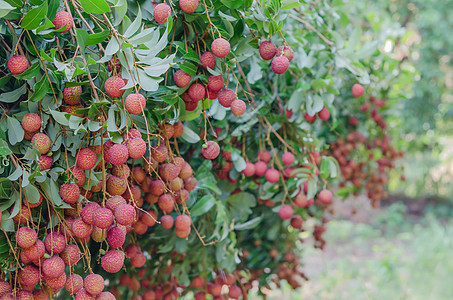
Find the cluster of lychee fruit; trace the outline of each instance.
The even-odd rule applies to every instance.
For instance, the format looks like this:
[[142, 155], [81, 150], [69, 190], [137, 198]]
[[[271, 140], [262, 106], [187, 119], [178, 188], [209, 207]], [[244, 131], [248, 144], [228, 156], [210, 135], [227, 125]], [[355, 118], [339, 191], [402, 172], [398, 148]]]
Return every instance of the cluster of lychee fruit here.
[[294, 53], [293, 49], [289, 46], [285, 45], [277, 48], [275, 44], [270, 41], [262, 41], [259, 47], [259, 51], [260, 55], [263, 60], [272, 60], [271, 65], [272, 71], [277, 74], [284, 74], [288, 70], [290, 63], [294, 57]]

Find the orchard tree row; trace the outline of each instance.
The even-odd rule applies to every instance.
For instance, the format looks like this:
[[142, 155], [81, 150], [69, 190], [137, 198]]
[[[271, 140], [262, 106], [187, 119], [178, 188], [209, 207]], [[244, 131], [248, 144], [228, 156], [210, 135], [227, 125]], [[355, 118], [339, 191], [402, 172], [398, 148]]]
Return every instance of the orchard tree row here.
[[[118, 0], [0, 0], [0, 109], [0, 154], [1, 264], [0, 299], [69, 299], [71, 293], [75, 299], [176, 299], [184, 295], [198, 299], [245, 299], [252, 288], [263, 294], [285, 280], [296, 289], [307, 279], [301, 270], [300, 257], [307, 244], [299, 233], [309, 231], [317, 248], [324, 248], [323, 234], [335, 192], [341, 197], [366, 193], [375, 206], [384, 195], [388, 173], [402, 153], [393, 148], [387, 118], [392, 81], [397, 79], [389, 66], [397, 67], [393, 60], [380, 52], [381, 42], [370, 25], [352, 24], [347, 15], [348, 8], [340, 0], [334, 7], [323, 1], [186, 0], [157, 2]], [[387, 74], [388, 87], [377, 82], [381, 73]], [[309, 229], [305, 225], [308, 220], [317, 225]]]

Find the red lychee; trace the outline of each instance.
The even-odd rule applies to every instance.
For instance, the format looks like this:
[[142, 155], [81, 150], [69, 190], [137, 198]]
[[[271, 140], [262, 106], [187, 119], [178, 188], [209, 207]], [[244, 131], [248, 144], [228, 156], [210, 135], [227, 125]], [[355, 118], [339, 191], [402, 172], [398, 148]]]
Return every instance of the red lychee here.
[[174, 221], [173, 217], [170, 215], [165, 215], [160, 218], [161, 223], [162, 227], [166, 229], [171, 229], [173, 227]]
[[64, 201], [71, 204], [76, 203], [80, 196], [80, 190], [78, 185], [74, 183], [66, 183], [62, 185], [61, 186], [59, 192], [60, 196], [62, 199]]
[[170, 181], [174, 179], [179, 176], [180, 171], [178, 167], [172, 163], [168, 163], [161, 165], [159, 168], [159, 174], [162, 178], [163, 180]]
[[66, 24], [66, 28], [60, 33], [64, 33], [69, 31], [73, 26], [73, 19], [70, 13], [65, 11], [61, 11], [57, 13], [53, 21], [52, 22], [55, 27], [56, 31], [57, 30], [64, 27]]
[[109, 60], [108, 65], [108, 71], [111, 72], [115, 69], [116, 73], [119, 73], [121, 69], [121, 65], [119, 60], [118, 57], [113, 57]]
[[115, 273], [119, 271], [120, 271], [123, 266], [124, 262], [124, 253], [118, 250], [110, 250], [102, 257], [101, 262], [102, 267], [106, 272], [111, 273]]
[[244, 101], [239, 99], [235, 99], [231, 104], [231, 111], [236, 117], [240, 117], [241, 116], [245, 113], [246, 109], [246, 105]]
[[260, 56], [261, 56], [263, 60], [268, 60], [273, 59], [277, 52], [277, 48], [275, 44], [269, 41], [265, 41], [260, 44], [259, 49]]
[[21, 285], [32, 286], [36, 285], [39, 281], [41, 276], [40, 271], [39, 269], [31, 265], [27, 265], [22, 268], [19, 272], [19, 282]]
[[183, 214], [176, 217], [174, 221], [174, 225], [176, 230], [184, 231], [185, 230], [190, 229], [191, 223], [191, 218], [188, 216]]
[[33, 246], [36, 242], [37, 238], [37, 234], [35, 230], [27, 227], [21, 227], [17, 230], [16, 235], [16, 241], [19, 246], [23, 248], [29, 248]]
[[184, 179], [184, 186], [187, 191], [191, 191], [194, 190], [197, 184], [197, 179], [194, 177], [190, 177], [186, 179]]
[[45, 253], [45, 248], [44, 244], [41, 240], [37, 239], [35, 245], [32, 246], [32, 247], [24, 249], [24, 254], [29, 260], [33, 261], [37, 260], [42, 257]]
[[211, 47], [212, 53], [216, 56], [220, 58], [224, 58], [225, 57], [229, 54], [231, 50], [230, 43], [226, 40], [222, 38], [217, 38], [212, 42]]
[[255, 175], [255, 170], [256, 172], [255, 165], [253, 163], [247, 162], [246, 165], [245, 169], [241, 172], [247, 177], [250, 177], [254, 175]]
[[27, 132], [34, 132], [38, 131], [41, 127], [41, 123], [42, 121], [39, 115], [35, 113], [28, 113], [22, 118], [21, 122], [22, 128]]
[[174, 132], [173, 137], [176, 138], [180, 137], [183, 134], [184, 130], [184, 126], [182, 122], [179, 121], [175, 123], [173, 127], [174, 127]]
[[330, 115], [330, 114], [329, 110], [325, 107], [323, 107], [323, 108], [319, 113], [318, 111], [318, 115], [320, 119], [325, 121], [329, 119]]
[[151, 210], [150, 211], [144, 212], [141, 217], [141, 219], [145, 225], [149, 226], [150, 227], [155, 225], [157, 219], [157, 215], [155, 211]]
[[220, 91], [215, 92], [209, 89], [207, 91], [207, 98], [213, 100], [218, 98], [218, 95]]
[[197, 102], [205, 98], [206, 94], [206, 90], [204, 86], [202, 84], [198, 83], [193, 83], [190, 87], [188, 91], [188, 93], [192, 101]]
[[78, 186], [81, 187], [85, 182], [85, 171], [76, 166], [74, 166], [70, 168], [71, 174], [76, 180], [75, 180]]
[[[30, 209], [26, 206], [25, 205], [21, 205], [21, 208], [17, 214], [13, 217], [13, 221], [18, 224], [21, 225], [21, 224], [25, 224], [31, 220], [31, 213]], [[11, 214], [14, 210], [14, 206], [15, 207], [14, 205], [11, 209]]]
[[161, 195], [165, 192], [165, 184], [160, 180], [155, 180], [151, 182], [150, 187], [150, 193], [156, 196], [160, 196]]
[[106, 92], [110, 97], [115, 98], [121, 97], [125, 91], [123, 88], [126, 85], [124, 81], [121, 77], [117, 76], [113, 76], [109, 78], [108, 78], [104, 84], [104, 88]]
[[130, 170], [129, 166], [126, 164], [121, 164], [123, 165], [119, 165], [113, 166], [112, 171], [111, 170], [112, 175], [126, 179], [128, 179], [130, 176], [131, 171]]
[[75, 237], [82, 239], [84, 239], [88, 237], [91, 233], [92, 231], [92, 227], [91, 225], [84, 222], [82, 218], [76, 218], [72, 224], [71, 229]]
[[146, 143], [140, 136], [139, 138], [135, 138], [131, 139], [127, 142], [127, 148], [129, 152], [129, 156], [134, 159], [136, 159], [140, 158], [145, 154], [146, 150]]
[[75, 299], [76, 300], [95, 300], [95, 297], [90, 294], [86, 291], [87, 290], [83, 288], [76, 294]]
[[180, 238], [184, 239], [188, 237], [189, 236], [191, 232], [191, 228], [189, 226], [187, 229], [183, 230], [179, 230], [175, 229], [175, 234]]
[[53, 254], [60, 254], [66, 247], [66, 240], [64, 236], [57, 232], [52, 232], [45, 237], [44, 242], [45, 247], [48, 253]]
[[167, 159], [168, 155], [168, 151], [167, 147], [163, 144], [161, 144], [161, 145], [154, 148], [153, 149], [151, 152], [153, 159], [160, 163], [165, 161]]
[[190, 101], [188, 102], [184, 101], [185, 105], [185, 110], [188, 111], [192, 111], [196, 110], [198, 106], [198, 102]]
[[65, 87], [63, 90], [63, 100], [69, 105], [75, 105], [79, 104], [80, 100], [81, 100], [82, 88], [81, 86], [73, 86], [71, 87]]
[[136, 268], [140, 268], [144, 266], [146, 262], [146, 258], [144, 254], [141, 252], [140, 252], [135, 255], [135, 256], [131, 258], [131, 264]]
[[290, 219], [293, 215], [293, 210], [291, 206], [289, 205], [282, 205], [278, 213], [281, 219], [286, 220]]
[[85, 277], [84, 282], [84, 286], [87, 291], [92, 295], [97, 295], [103, 291], [104, 287], [104, 279], [101, 275], [97, 274], [90, 274]]
[[168, 139], [172, 138], [174, 133], [174, 128], [172, 124], [166, 123], [162, 123], [164, 124], [159, 125], [159, 129], [160, 129], [162, 135]]
[[103, 229], [107, 229], [113, 222], [114, 217], [112, 212], [110, 209], [101, 207], [101, 208], [96, 209], [93, 213], [93, 217], [94, 225], [99, 228]]
[[180, 0], [179, 3], [180, 6], [182, 10], [186, 13], [192, 13], [197, 9], [199, 2], [199, 0]]
[[52, 289], [57, 290], [57, 291], [64, 287], [65, 283], [66, 283], [67, 277], [65, 273], [63, 272], [61, 275], [55, 278], [50, 278], [52, 277], [45, 276], [45, 281], [47, 285], [48, 286]]
[[161, 24], [166, 23], [170, 15], [171, 11], [171, 10], [170, 6], [165, 3], [160, 3], [162, 4], [158, 4], [154, 9], [153, 15], [156, 22], [160, 23]]
[[106, 201], [106, 207], [108, 208], [114, 213], [117, 207], [123, 204], [125, 204], [127, 203], [125, 199], [121, 196], [120, 195], [116, 195], [114, 196], [113, 196]]
[[40, 167], [41, 171], [47, 170], [50, 169], [53, 163], [53, 158], [49, 156], [45, 155], [41, 155], [37, 162]]
[[141, 166], [137, 166], [132, 169], [132, 177], [135, 182], [139, 184], [143, 182], [144, 181], [146, 176], [146, 172], [144, 170]]
[[90, 170], [96, 165], [97, 159], [96, 153], [90, 148], [83, 148], [78, 151], [78, 152], [76, 156], [76, 163], [79, 168], [83, 170]]
[[108, 161], [114, 165], [121, 165], [125, 163], [129, 157], [129, 152], [127, 146], [120, 144], [114, 144], [108, 151]]
[[107, 233], [107, 241], [111, 248], [117, 248], [122, 247], [125, 241], [125, 232], [119, 227], [115, 226], [115, 227], [110, 228]]
[[286, 152], [282, 155], [282, 159], [281, 157], [283, 164], [284, 164], [288, 166], [292, 164], [293, 164], [293, 163], [295, 159], [294, 155], [290, 152]]
[[173, 211], [174, 207], [174, 197], [170, 194], [164, 194], [160, 196], [158, 201], [158, 205], [161, 210], [166, 213], [170, 213]]
[[121, 195], [127, 190], [127, 186], [128, 184], [126, 179], [112, 175], [108, 177], [106, 185], [107, 191], [110, 195], [114, 196], [115, 195]]
[[228, 296], [232, 299], [239, 299], [240, 296], [242, 296], [242, 291], [240, 287], [236, 286], [230, 286]]
[[177, 177], [169, 182], [168, 185], [170, 189], [171, 190], [175, 192], [176, 192], [182, 189], [183, 187], [183, 180], [181, 178]]
[[255, 175], [259, 177], [261, 177], [266, 174], [267, 167], [266, 163], [262, 161], [259, 161], [255, 163]]
[[74, 273], [68, 276], [65, 284], [65, 288], [70, 294], [74, 294], [81, 290], [83, 287], [83, 278], [79, 275]]
[[236, 99], [237, 99], [237, 96], [235, 92], [231, 89], [225, 89], [221, 91], [220, 91], [218, 96], [218, 100], [221, 105], [225, 107], [230, 107], [232, 102]]
[[354, 84], [352, 88], [352, 93], [353, 97], [357, 98], [362, 96], [364, 93], [364, 89], [362, 85], [358, 84]]
[[294, 56], [294, 52], [292, 48], [288, 46], [284, 47], [285, 46], [280, 46], [277, 50], [276, 56], [281, 56], [283, 53], [283, 56], [287, 58], [289, 61], [290, 63], [293, 60]]
[[181, 168], [181, 170], [179, 176], [182, 179], [186, 179], [192, 176], [193, 174], [193, 170], [189, 163], [185, 162], [184, 162]]
[[93, 229], [90, 236], [92, 237], [90, 238], [96, 242], [101, 243], [104, 241], [105, 241], [107, 235], [107, 231], [104, 229], [94, 226], [93, 225]]
[[25, 71], [30, 67], [29, 63], [26, 57], [22, 55], [13, 55], [8, 61], [7, 66], [9, 70], [13, 75], [17, 75], [21, 74]]
[[206, 52], [201, 55], [200, 59], [202, 66], [206, 69], [211, 68], [209, 69], [214, 69], [216, 65], [216, 59], [214, 55], [210, 52]]
[[[98, 295], [97, 294], [96, 300], [116, 300], [117, 298], [110, 292], [103, 292]], [[116, 296], [118, 297], [121, 295]], [[142, 299], [145, 300], [147, 299]]]
[[132, 205], [128, 204], [122, 204], [116, 208], [114, 215], [117, 222], [118, 223], [125, 226], [130, 225], [133, 223], [136, 217], [136, 213], [135, 209]]
[[81, 216], [84, 222], [90, 225], [94, 225], [94, 220], [93, 215], [94, 211], [101, 207], [100, 206], [97, 202], [90, 202], [83, 208], [81, 212]]
[[76, 105], [69, 105], [65, 106], [63, 111], [66, 113], [79, 117], [83, 117], [86, 115], [83, 113], [77, 113], [77, 110], [80, 109], [84, 108], [84, 106], [80, 103]]
[[138, 93], [132, 93], [127, 96], [125, 102], [125, 107], [127, 111], [131, 114], [136, 115], [141, 114], [144, 110], [146, 106], [146, 99], [142, 94]]
[[208, 88], [210, 91], [217, 92], [221, 90], [224, 86], [225, 82], [223, 77], [219, 75], [217, 76], [212, 75], [208, 77]]
[[326, 204], [330, 204], [332, 201], [332, 193], [328, 190], [324, 189], [326, 190], [323, 190], [319, 193], [318, 198], [319, 199], [321, 203]]
[[51, 145], [51, 141], [49, 137], [46, 134], [37, 132], [33, 137], [31, 141], [31, 143], [35, 145], [41, 154], [46, 154], [50, 149]]
[[277, 74], [282, 74], [284, 73], [288, 70], [289, 66], [289, 59], [284, 56], [280, 56], [273, 59], [271, 65], [272, 71]]
[[303, 220], [301, 216], [297, 215], [296, 215], [291, 218], [290, 223], [291, 226], [296, 229], [301, 229], [303, 224]]
[[304, 116], [305, 120], [310, 123], [312, 123], [316, 121], [317, 117], [316, 113], [314, 116], [311, 116], [307, 113], [305, 113]]
[[181, 87], [185, 87], [186, 86], [190, 83], [191, 77], [189, 74], [182, 70], [177, 70], [174, 75], [174, 80], [177, 86]]
[[204, 145], [202, 149], [202, 155], [207, 159], [213, 160], [214, 159], [220, 154], [220, 148], [217, 142], [213, 141], [208, 141], [207, 144]]
[[277, 183], [280, 177], [279, 171], [275, 169], [271, 168], [266, 171], [265, 176], [266, 180], [271, 183]]
[[271, 157], [271, 153], [267, 150], [260, 150], [258, 153], [258, 158], [262, 161], [266, 163], [270, 161]]
[[60, 256], [63, 260], [66, 266], [73, 266], [77, 264], [81, 257], [81, 254], [79, 248], [75, 245], [71, 244], [66, 246], [64, 250], [61, 252]]
[[49, 278], [57, 278], [61, 276], [64, 272], [65, 265], [63, 259], [57, 256], [53, 256], [43, 261], [42, 270], [45, 276]]

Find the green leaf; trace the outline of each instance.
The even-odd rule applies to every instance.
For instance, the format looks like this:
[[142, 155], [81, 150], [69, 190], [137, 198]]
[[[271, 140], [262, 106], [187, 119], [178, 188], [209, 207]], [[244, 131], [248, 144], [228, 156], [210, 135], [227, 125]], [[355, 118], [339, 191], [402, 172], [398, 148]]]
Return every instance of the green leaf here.
[[0, 156], [3, 156], [8, 155], [13, 153], [9, 147], [8, 143], [4, 140], [1, 137], [0, 140]]
[[46, 15], [48, 10], [48, 4], [46, 0], [41, 4], [41, 5], [29, 11], [22, 20], [20, 26], [25, 29], [32, 30], [37, 28]]
[[197, 73], [198, 66], [194, 64], [189, 62], [190, 61], [186, 61], [185, 63], [180, 65], [180, 69], [184, 71], [190, 75], [193, 76], [195, 76]]
[[94, 45], [105, 41], [110, 34], [110, 31], [106, 30], [100, 32], [99, 33], [91, 34], [88, 36], [88, 41], [87, 39], [86, 45]]
[[87, 43], [89, 36], [88, 32], [83, 29], [79, 28], [75, 28], [76, 32], [77, 36], [76, 35], [78, 46], [79, 44], [80, 49], [80, 53], [84, 56], [84, 54]]
[[26, 86], [25, 84], [19, 88], [13, 91], [5, 93], [0, 93], [0, 102], [8, 103], [12, 103], [15, 102], [27, 91]]
[[262, 216], [259, 216], [244, 223], [235, 225], [234, 228], [236, 230], [247, 230], [252, 229], [258, 226], [262, 219]]
[[12, 117], [7, 117], [8, 138], [11, 145], [15, 145], [17, 143], [22, 141], [24, 137], [24, 131], [19, 121], [16, 119]]
[[196, 143], [200, 141], [200, 137], [189, 127], [188, 126], [184, 126], [184, 130], [183, 133], [180, 138], [189, 143]]
[[69, 125], [69, 121], [66, 117], [66, 113], [52, 110], [50, 110], [51, 115], [52, 115], [56, 122], [64, 126], [68, 126]]
[[86, 13], [99, 14], [101, 14], [106, 13], [110, 11], [110, 8], [108, 4], [103, 0], [80, 0], [80, 3], [83, 9]]
[[12, 6], [8, 3], [2, 0], [0, 0], [0, 18], [2, 18], [8, 14], [11, 11], [15, 9], [16, 8]]
[[7, 75], [0, 78], [0, 89], [4, 87], [7, 82], [9, 82], [10, 78], [13, 75], [11, 74], [7, 74]]
[[206, 213], [215, 205], [216, 201], [216, 199], [211, 195], [205, 195], [198, 201], [195, 204], [190, 210], [191, 216], [194, 217], [199, 216]]
[[35, 186], [30, 184], [25, 187], [24, 186], [25, 196], [28, 202], [34, 204], [34, 203], [38, 203], [41, 196], [40, 195], [39, 191]]
[[46, 76], [42, 76], [41, 80], [37, 83], [35, 84], [33, 93], [29, 99], [30, 102], [36, 102], [42, 100], [42, 99], [50, 89], [50, 86], [49, 81], [48, 81]]
[[22, 167], [18, 165], [18, 166], [14, 172], [8, 176], [8, 179], [12, 181], [16, 181], [21, 176], [23, 172]]
[[285, 0], [283, 3], [281, 10], [287, 10], [300, 7], [301, 3], [300, 5], [299, 0]]
[[139, 5], [138, 8], [138, 12], [135, 19], [131, 25], [129, 26], [124, 34], [125, 38], [129, 38], [136, 33], [139, 29], [141, 25], [142, 19], [142, 15], [141, 10]]
[[37, 76], [39, 74], [40, 68], [40, 64], [41, 63], [37, 62], [32, 65], [32, 66], [22, 73], [18, 75], [14, 75], [15, 78], [28, 80], [33, 78]]
[[244, 1], [242, 0], [222, 0], [219, 2], [221, 2], [227, 7], [232, 9], [236, 9], [240, 8], [243, 4]]
[[10, 213], [7, 211], [3, 211], [2, 217], [1, 224], [3, 228], [6, 232], [15, 232], [15, 224], [12, 218], [10, 218]]

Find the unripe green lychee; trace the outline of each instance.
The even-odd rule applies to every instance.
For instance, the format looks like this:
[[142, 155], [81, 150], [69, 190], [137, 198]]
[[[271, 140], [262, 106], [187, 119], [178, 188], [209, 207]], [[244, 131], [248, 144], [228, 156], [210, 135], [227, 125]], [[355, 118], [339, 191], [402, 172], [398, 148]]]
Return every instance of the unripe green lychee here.
[[243, 115], [245, 113], [246, 109], [246, 105], [244, 101], [239, 99], [235, 99], [231, 104], [231, 110], [234, 116], [239, 117]]
[[113, 98], [117, 98], [122, 96], [125, 90], [121, 89], [126, 85], [124, 81], [121, 77], [117, 76], [112, 76], [105, 81], [104, 88], [105, 90], [108, 95]]
[[228, 108], [229, 106], [230, 108], [231, 104], [237, 97], [236, 93], [231, 89], [223, 89], [218, 95], [218, 100], [221, 105]]
[[41, 127], [41, 123], [42, 121], [39, 115], [35, 113], [28, 113], [22, 118], [21, 122], [22, 128], [27, 132], [34, 132], [38, 131]]
[[96, 165], [97, 159], [96, 153], [90, 148], [83, 148], [78, 151], [78, 152], [76, 156], [76, 163], [79, 168], [83, 170], [90, 170]]
[[231, 49], [230, 43], [226, 40], [222, 38], [217, 38], [212, 42], [211, 47], [212, 53], [216, 56], [220, 58], [224, 58], [225, 57], [230, 53]]
[[30, 67], [29, 63], [26, 57], [22, 55], [13, 55], [8, 61], [7, 66], [9, 70], [13, 75], [17, 75], [21, 74], [25, 71]]
[[209, 66], [209, 68], [214, 69], [216, 65], [216, 58], [213, 53], [209, 52], [206, 52], [202, 54], [200, 58], [200, 61], [202, 65], [206, 70]]
[[63, 100], [69, 105], [75, 105], [79, 104], [80, 100], [81, 100], [82, 88], [81, 86], [73, 86], [71, 87], [65, 87], [63, 90]]
[[31, 143], [35, 145], [41, 154], [46, 154], [50, 149], [51, 145], [51, 141], [49, 137], [46, 134], [37, 132], [33, 137], [31, 141]]
[[52, 22], [55, 27], [57, 30], [64, 27], [66, 24], [66, 28], [60, 33], [64, 33], [69, 31], [73, 26], [73, 19], [70, 13], [65, 11], [61, 11], [57, 13], [53, 21]]
[[185, 87], [186, 86], [190, 83], [191, 77], [189, 74], [182, 70], [177, 70], [174, 74], [174, 80], [177, 86], [181, 87]]
[[160, 23], [161, 24], [166, 23], [170, 15], [171, 11], [171, 10], [170, 6], [165, 3], [160, 3], [162, 4], [158, 4], [154, 9], [153, 15], [156, 22]]
[[280, 56], [273, 59], [272, 62], [271, 66], [274, 73], [278, 74], [282, 74], [284, 73], [288, 70], [289, 66], [289, 59], [284, 56]]
[[146, 99], [142, 94], [138, 93], [132, 93], [127, 96], [125, 102], [125, 107], [127, 111], [131, 114], [136, 115], [141, 114], [144, 110], [146, 106]]
[[260, 56], [261, 56], [263, 60], [268, 60], [273, 59], [277, 52], [277, 48], [275, 44], [269, 41], [265, 41], [260, 44], [259, 49]]

